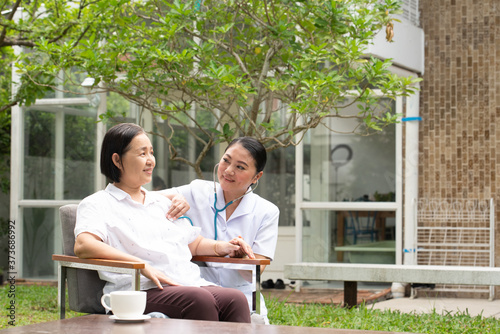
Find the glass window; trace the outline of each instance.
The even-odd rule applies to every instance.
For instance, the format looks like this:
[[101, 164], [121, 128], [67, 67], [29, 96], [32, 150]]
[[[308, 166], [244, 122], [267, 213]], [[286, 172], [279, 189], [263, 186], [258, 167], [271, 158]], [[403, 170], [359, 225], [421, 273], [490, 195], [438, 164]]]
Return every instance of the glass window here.
[[96, 151], [96, 147], [95, 143], [96, 133], [95, 117], [86, 117], [71, 115], [65, 117], [64, 162], [64, 199], [82, 199], [94, 192], [95, 164], [100, 162], [95, 161]]
[[[395, 128], [394, 124], [387, 127], [380, 132], [376, 132], [365, 136], [363, 126], [357, 118], [331, 118], [327, 127], [319, 127], [310, 131], [304, 141], [304, 200], [336, 202], [345, 201], [389, 201], [394, 202], [396, 161]], [[346, 110], [350, 115], [355, 115], [357, 108], [353, 107]]]
[[23, 198], [28, 199], [55, 199], [55, 193], [54, 185], [55, 175], [55, 114], [51, 112], [46, 112], [32, 109], [25, 112], [24, 127], [24, 177], [23, 175], [24, 185]]
[[303, 249], [302, 256], [304, 262], [317, 262], [376, 263], [395, 264], [395, 211], [343, 210], [332, 211], [328, 210], [303, 210]]
[[55, 252], [61, 254], [62, 250], [61, 235], [59, 224], [59, 220], [58, 209], [50, 208], [24, 208], [23, 211], [23, 255], [23, 278], [48, 278], [53, 279], [56, 274], [56, 267], [51, 257]]
[[[331, 118], [327, 127], [319, 127], [310, 131], [306, 137], [304, 143], [304, 200], [336, 202], [345, 201], [387, 201], [394, 202], [395, 193], [396, 157], [395, 124], [387, 126], [383, 131], [364, 136], [358, 133], [363, 128], [358, 119], [354, 118]], [[355, 110], [348, 110], [353, 116]]]
[[333, 211], [325, 210], [304, 210], [303, 213], [302, 258], [303, 262], [335, 262], [335, 243], [334, 243], [336, 227]]
[[[156, 124], [155, 132], [162, 135], [153, 136], [152, 140], [156, 159], [155, 175], [153, 181], [153, 188], [170, 187], [180, 186], [189, 183], [198, 177], [193, 168], [189, 166], [181, 160], [182, 158], [194, 161], [204, 148], [203, 144], [195, 139], [184, 127], [177, 125], [172, 126], [164, 122]], [[202, 178], [208, 180], [212, 180], [213, 170], [215, 164], [219, 161], [218, 146], [216, 145], [208, 151], [201, 165], [202, 174]], [[165, 138], [171, 138], [172, 145], [175, 147], [177, 159], [172, 160], [171, 151], [168, 143]], [[202, 132], [192, 127], [191, 131], [194, 131], [201, 138], [205, 137]]]
[[[355, 104], [343, 110], [343, 116], [329, 118], [326, 124], [311, 130], [305, 136], [303, 146], [303, 171], [302, 196], [304, 205], [302, 223], [302, 260], [306, 262], [395, 263], [396, 215], [395, 208], [396, 194], [396, 124], [390, 125], [378, 132], [366, 128], [362, 119], [357, 118], [359, 110]], [[390, 100], [380, 99], [375, 109], [375, 114], [386, 113], [388, 105], [393, 111], [396, 105]], [[391, 202], [391, 209], [382, 202]]]
[[95, 140], [96, 136], [95, 111], [87, 110], [89, 106], [36, 106], [25, 111], [24, 126], [24, 178], [23, 199], [81, 199], [94, 192], [95, 162]]
[[268, 152], [266, 165], [263, 175], [255, 192], [266, 199], [278, 206], [280, 210], [279, 226], [295, 226], [295, 148], [291, 146], [286, 148], [281, 148]]

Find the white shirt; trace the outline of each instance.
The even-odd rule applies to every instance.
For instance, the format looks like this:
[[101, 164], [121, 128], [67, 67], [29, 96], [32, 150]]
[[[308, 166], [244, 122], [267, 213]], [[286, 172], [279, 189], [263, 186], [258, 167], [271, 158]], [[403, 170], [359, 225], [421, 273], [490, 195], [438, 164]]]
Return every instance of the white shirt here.
[[[188, 245], [200, 235], [200, 227], [194, 227], [185, 219], [180, 219], [173, 223], [166, 219], [166, 213], [171, 204], [170, 200], [159, 194], [142, 189], [145, 194], [144, 204], [135, 201], [125, 192], [110, 183], [106, 189], [89, 196], [82, 201], [78, 206], [75, 230], [75, 237], [82, 232], [89, 232], [101, 238], [103, 242], [119, 250], [139, 258], [159, 270], [178, 283], [188, 286], [204, 286], [213, 284], [201, 278], [199, 267], [191, 261], [192, 255]], [[100, 278], [108, 282], [103, 291], [107, 293], [118, 290], [129, 290], [133, 287], [131, 275], [99, 271]], [[141, 291], [156, 287], [155, 283], [141, 275]]]
[[[254, 253], [273, 259], [277, 242], [278, 230], [279, 210], [277, 206], [254, 193], [250, 192], [244, 196], [230, 218], [226, 221], [226, 210], [219, 212], [217, 216], [217, 240], [228, 241], [241, 235], [251, 247]], [[214, 185], [213, 181], [194, 180], [190, 184], [170, 189], [166, 193], [181, 193], [190, 205], [190, 210], [185, 214], [191, 218], [193, 225], [201, 227], [201, 233], [205, 238], [214, 239], [215, 234], [214, 223], [215, 210], [214, 205]], [[244, 292], [251, 306], [252, 292], [255, 290], [251, 282], [246, 281], [236, 270], [217, 268], [202, 268], [202, 277], [221, 286], [236, 288]], [[225, 204], [222, 188], [217, 183], [217, 208], [222, 209]], [[220, 267], [225, 264], [215, 264]]]

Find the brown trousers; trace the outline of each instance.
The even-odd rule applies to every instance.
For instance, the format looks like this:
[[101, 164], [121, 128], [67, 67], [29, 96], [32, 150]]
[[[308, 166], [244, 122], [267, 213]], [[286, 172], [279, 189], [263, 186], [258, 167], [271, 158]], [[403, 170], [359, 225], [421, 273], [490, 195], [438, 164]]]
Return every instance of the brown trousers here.
[[166, 286], [161, 290], [157, 288], [147, 290], [147, 303], [145, 313], [156, 312], [160, 312], [171, 318], [203, 320], [235, 322], [250, 323], [250, 313], [247, 301], [245, 295], [237, 289], [225, 288], [214, 286], [194, 287], [184, 286]]

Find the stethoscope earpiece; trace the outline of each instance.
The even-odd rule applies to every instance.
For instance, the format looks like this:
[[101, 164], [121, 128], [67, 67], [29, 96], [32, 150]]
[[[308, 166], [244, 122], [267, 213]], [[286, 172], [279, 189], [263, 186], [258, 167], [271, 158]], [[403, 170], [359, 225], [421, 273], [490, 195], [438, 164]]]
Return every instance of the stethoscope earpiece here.
[[214, 189], [215, 194], [216, 192], [216, 170], [219, 165], [219, 163], [215, 164], [213, 171], [213, 175]]

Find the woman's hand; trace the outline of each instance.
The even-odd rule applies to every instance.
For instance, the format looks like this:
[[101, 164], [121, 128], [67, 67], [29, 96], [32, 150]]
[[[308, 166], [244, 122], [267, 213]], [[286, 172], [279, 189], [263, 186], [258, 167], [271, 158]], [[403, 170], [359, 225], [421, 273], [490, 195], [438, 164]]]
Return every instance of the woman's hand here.
[[229, 241], [229, 244], [239, 246], [239, 248], [231, 251], [227, 253], [230, 257], [243, 257], [247, 256], [251, 259], [255, 259], [255, 256], [252, 250], [250, 245], [244, 241], [244, 239], [240, 236], [236, 237]]
[[231, 257], [243, 257], [247, 256], [254, 260], [255, 256], [250, 246], [240, 237], [234, 238], [228, 242], [224, 241], [216, 241], [202, 237], [203, 236], [199, 236], [196, 240], [189, 244], [192, 255], [224, 256], [228, 255]]
[[179, 286], [180, 284], [170, 279], [170, 278], [160, 271], [148, 264], [145, 264], [145, 268], [141, 270], [141, 274], [146, 277], [153, 281], [156, 284], [159, 289], [163, 289], [162, 283], [167, 284], [173, 286]]
[[180, 194], [176, 194], [172, 196], [167, 196], [171, 201], [172, 202], [170, 207], [166, 215], [166, 218], [171, 220], [175, 220], [179, 218], [187, 212], [190, 208], [190, 206], [184, 197]]

